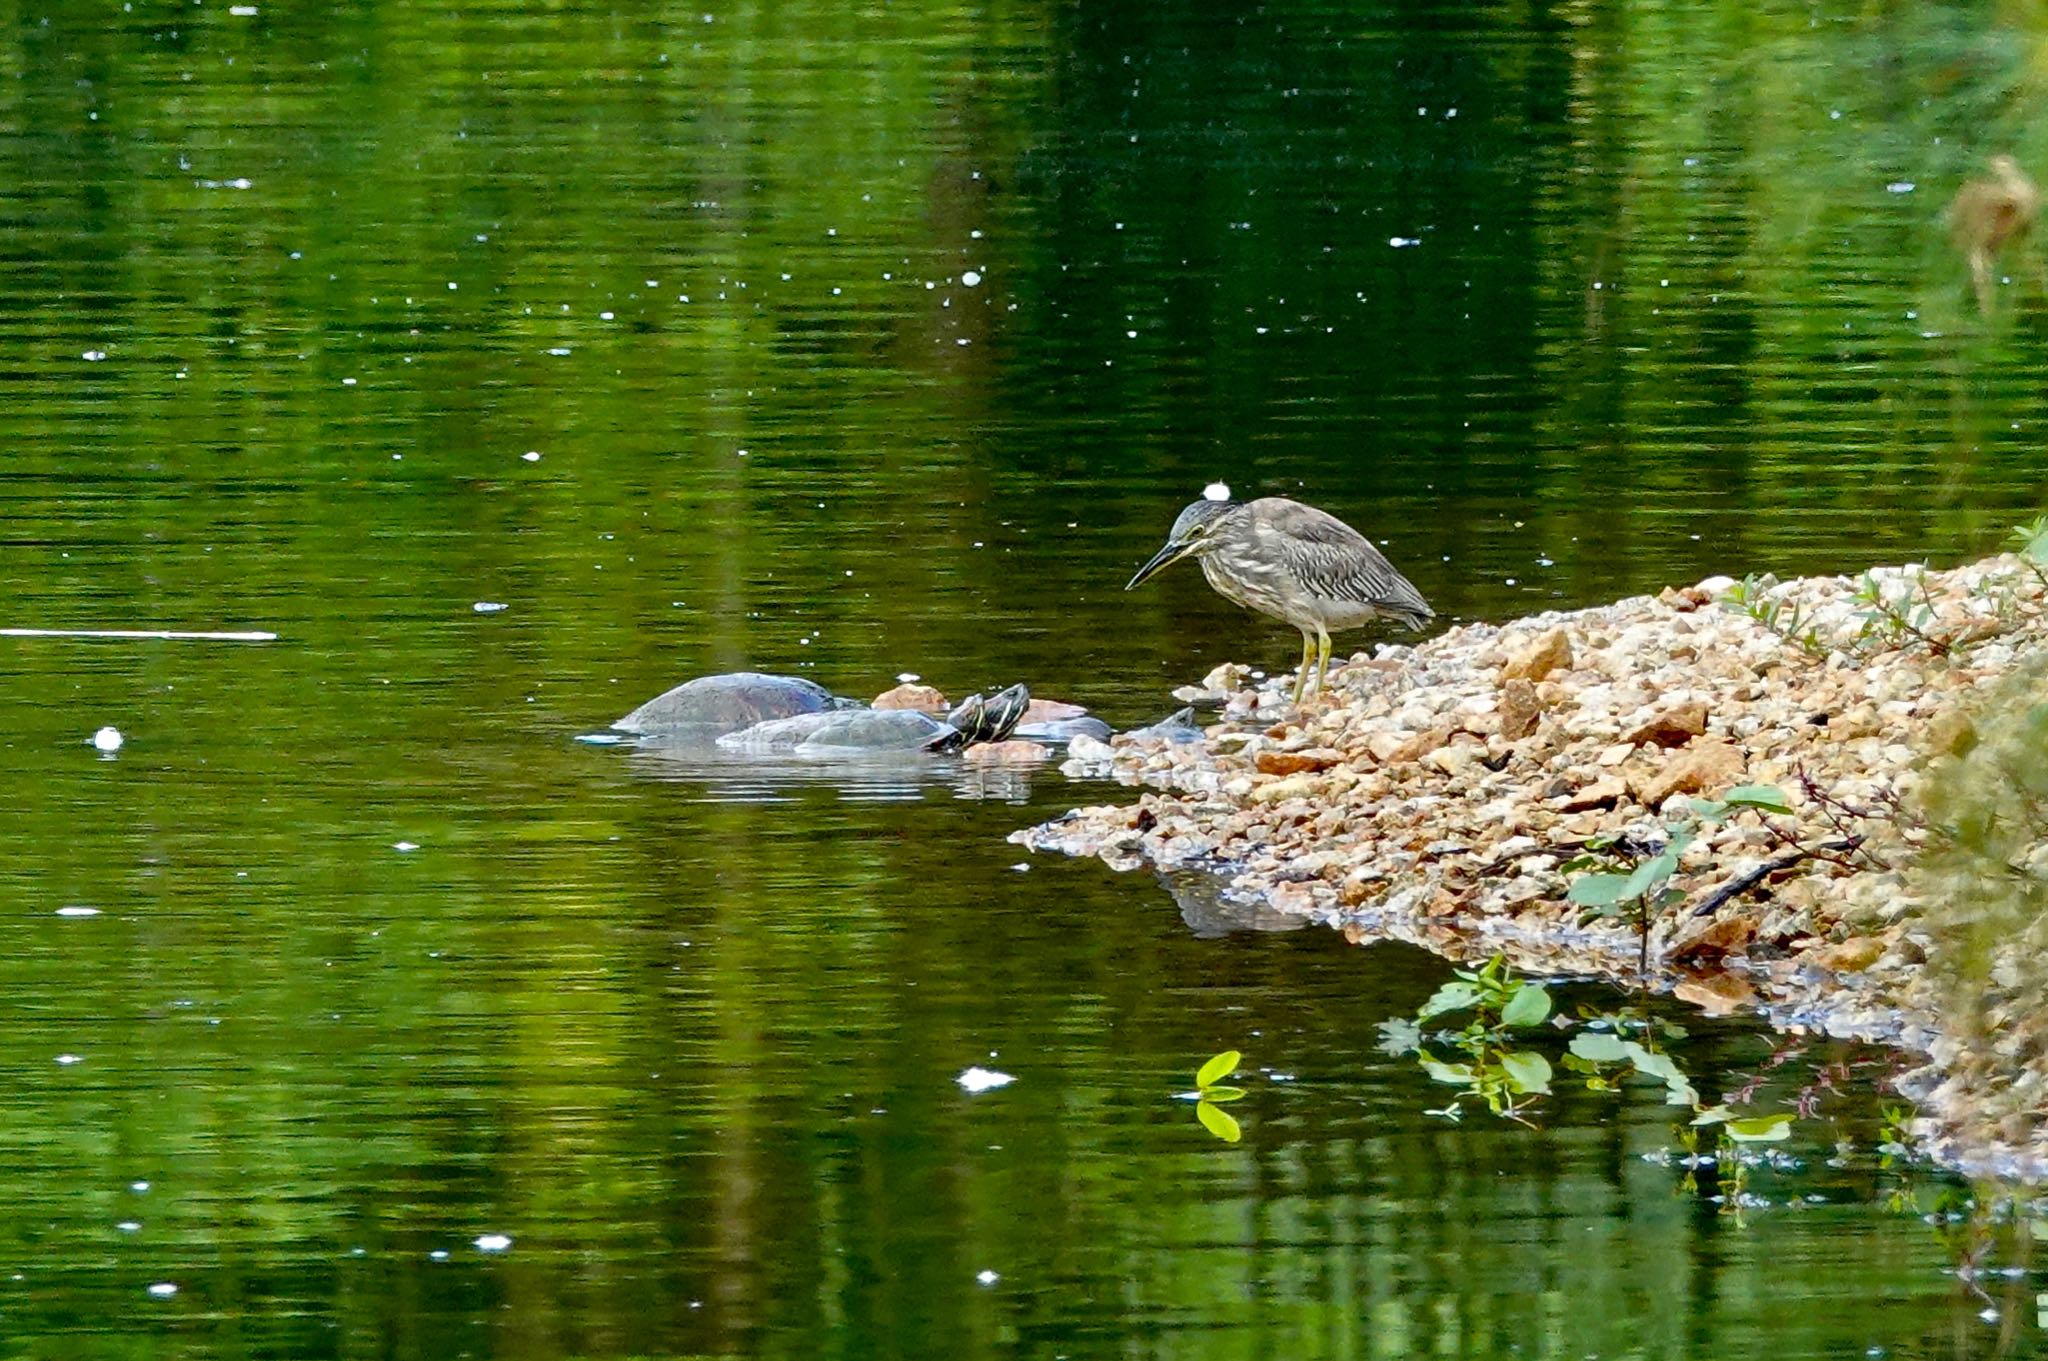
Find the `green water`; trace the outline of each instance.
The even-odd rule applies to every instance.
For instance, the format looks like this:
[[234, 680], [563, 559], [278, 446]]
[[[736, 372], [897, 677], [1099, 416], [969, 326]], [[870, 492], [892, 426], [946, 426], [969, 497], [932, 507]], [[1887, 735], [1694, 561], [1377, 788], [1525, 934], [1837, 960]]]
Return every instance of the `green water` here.
[[[1534, 1127], [1427, 1115], [1447, 1094], [1374, 1043], [1446, 975], [1419, 953], [1245, 930], [1099, 866], [1023, 860], [1008, 831], [1114, 790], [960, 767], [713, 769], [573, 741], [683, 677], [742, 666], [797, 672], [864, 696], [913, 671], [954, 693], [1017, 680], [1134, 723], [1221, 659], [1290, 665], [1292, 635], [1232, 610], [1183, 568], [1126, 597], [1120, 586], [1205, 481], [1314, 500], [1364, 527], [1447, 616], [1491, 619], [1725, 572], [1830, 570], [1979, 553], [2043, 501], [2048, 327], [2024, 267], [1982, 321], [1936, 223], [1952, 187], [1990, 150], [2048, 169], [2028, 6], [1172, 4], [358, 5], [0, 2], [0, 626], [273, 629], [269, 646], [0, 639], [1, 1355], [29, 1357], [1673, 1357], [2014, 1354], [2039, 1349], [2030, 1275], [1968, 1288], [1962, 1232], [1922, 1218], [1946, 1184], [1882, 1170], [1872, 1056], [1816, 1048], [1772, 1071], [1779, 1106], [1837, 1059], [1853, 1064], [1738, 1216], [1668, 1162], [1682, 1121], [1652, 1090], [1558, 1096]], [[1216, 1142], [1175, 1097], [1210, 1053], [1245, 1051], [1244, 1141]], [[1680, 1053], [1709, 1096], [1770, 1060], [1775, 1041], [1745, 1023], [1698, 1023]], [[973, 1064], [1017, 1079], [975, 1096], [954, 1083]], [[86, 744], [103, 723], [128, 736], [112, 760]]]

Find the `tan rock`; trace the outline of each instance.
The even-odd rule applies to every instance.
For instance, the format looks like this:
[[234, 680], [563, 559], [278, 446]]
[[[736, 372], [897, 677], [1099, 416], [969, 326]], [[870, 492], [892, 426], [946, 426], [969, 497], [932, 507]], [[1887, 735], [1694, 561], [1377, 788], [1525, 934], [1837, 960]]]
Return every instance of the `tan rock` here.
[[1855, 705], [1831, 717], [1827, 725], [1827, 735], [1833, 739], [1845, 741], [1877, 736], [1885, 732], [1886, 725], [1873, 705], [1865, 703]]
[[1483, 749], [1465, 745], [1439, 747], [1422, 758], [1423, 763], [1447, 776], [1456, 777], [1470, 770], [1478, 761]]
[[1448, 730], [1437, 728], [1412, 735], [1398, 745], [1384, 758], [1386, 763], [1393, 764], [1417, 761], [1427, 754], [1443, 746], [1449, 739]]
[[1655, 767], [1636, 773], [1630, 780], [1635, 798], [1647, 808], [1660, 808], [1671, 795], [1710, 793], [1740, 782], [1745, 767], [1742, 752], [1726, 742], [1710, 739], [1698, 739]]
[[1846, 940], [1811, 951], [1805, 956], [1807, 962], [1839, 974], [1861, 972], [1871, 967], [1884, 953], [1887, 943], [1884, 938], [1877, 936], [1852, 936]]
[[1575, 812], [1612, 807], [1627, 795], [1627, 786], [1621, 778], [1609, 775], [1600, 777], [1567, 794], [1562, 807], [1565, 812]]
[[1754, 919], [1738, 912], [1705, 918], [1692, 918], [1684, 922], [1674, 933], [1666, 948], [1666, 958], [1671, 961], [1713, 959], [1742, 950], [1754, 937], [1757, 925]]
[[1062, 721], [1086, 716], [1089, 711], [1085, 706], [1054, 700], [1032, 698], [1020, 720], [1020, 724]]
[[1977, 745], [1979, 739], [1973, 723], [1967, 715], [1954, 707], [1935, 716], [1928, 724], [1926, 746], [1930, 754], [1962, 756]]
[[1310, 798], [1323, 792], [1324, 784], [1313, 775], [1304, 773], [1287, 776], [1254, 786], [1248, 797], [1250, 802], [1256, 804], [1271, 805], [1299, 798]]
[[1626, 734], [1624, 740], [1633, 745], [1653, 745], [1663, 747], [1679, 747], [1704, 733], [1708, 714], [1706, 703], [1699, 699], [1690, 699], [1659, 710]]
[[1537, 686], [1527, 678], [1515, 677], [1502, 682], [1498, 708], [1500, 737], [1510, 741], [1519, 740], [1534, 731], [1543, 709]]
[[1265, 774], [1282, 776], [1326, 770], [1338, 764], [1343, 759], [1340, 752], [1326, 748], [1309, 748], [1298, 751], [1260, 751], [1255, 758], [1256, 769]]
[[915, 710], [942, 716], [950, 710], [950, 706], [944, 694], [935, 688], [906, 682], [877, 696], [872, 703], [873, 708], [881, 710]]
[[993, 764], [1043, 761], [1052, 755], [1051, 747], [1039, 743], [1015, 739], [997, 742], [976, 744], [963, 749], [962, 760], [971, 764]]
[[1551, 628], [1508, 659], [1501, 669], [1501, 680], [1519, 679], [1534, 682], [1543, 680], [1554, 671], [1571, 668], [1573, 655], [1569, 639], [1561, 628]]
[[1756, 990], [1739, 975], [1722, 972], [1675, 983], [1673, 995], [1680, 1000], [1699, 1007], [1710, 1016], [1728, 1016], [1757, 1002]]

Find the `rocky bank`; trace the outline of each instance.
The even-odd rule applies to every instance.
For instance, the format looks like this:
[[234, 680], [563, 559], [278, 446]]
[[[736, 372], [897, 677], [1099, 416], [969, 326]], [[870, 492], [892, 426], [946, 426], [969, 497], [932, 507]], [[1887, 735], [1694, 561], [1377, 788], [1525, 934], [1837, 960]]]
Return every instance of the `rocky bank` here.
[[[1640, 938], [1629, 920], [1595, 919], [1565, 895], [1589, 861], [1620, 870], [1664, 847], [1674, 825], [1698, 827], [1669, 884], [1685, 897], [1659, 914], [1647, 942], [1653, 984], [1714, 1012], [1759, 1009], [1779, 1025], [1895, 1044], [1921, 1060], [1901, 1086], [1920, 1102], [1932, 1151], [1955, 1166], [2031, 1180], [2048, 1176], [2046, 1017], [2027, 1015], [1992, 1055], [1952, 1031], [1926, 961], [1931, 947], [1912, 872], [1930, 833], [1912, 809], [1933, 765], [1972, 742], [1972, 708], [1987, 687], [2048, 650], [2048, 581], [2031, 561], [2005, 555], [1951, 570], [1881, 568], [1856, 578], [1705, 582], [1585, 610], [1456, 627], [1415, 647], [1383, 647], [1332, 672], [1328, 693], [1290, 707], [1284, 677], [1256, 685], [1243, 667], [1225, 666], [1182, 696], [1222, 707], [1200, 742], [1076, 740], [1066, 770], [1150, 787], [1134, 804], [1084, 808], [1013, 838], [1035, 849], [1097, 855], [1116, 868], [1208, 869], [1227, 878], [1231, 893], [1339, 927], [1352, 939], [1404, 938], [1459, 958], [1504, 951], [1523, 970], [1638, 980]], [[1790, 811], [1747, 810], [1699, 824], [1693, 800], [1756, 784], [1782, 790]]]

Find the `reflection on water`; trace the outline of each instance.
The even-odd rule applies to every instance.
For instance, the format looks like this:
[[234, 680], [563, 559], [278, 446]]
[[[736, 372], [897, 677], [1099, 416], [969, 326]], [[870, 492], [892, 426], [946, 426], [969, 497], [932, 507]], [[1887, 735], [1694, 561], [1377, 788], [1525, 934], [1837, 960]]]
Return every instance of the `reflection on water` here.
[[788, 802], [796, 789], [827, 789], [854, 801], [916, 801], [929, 791], [948, 793], [961, 798], [1023, 802], [1030, 795], [1034, 779], [1047, 769], [1041, 762], [980, 763], [955, 756], [912, 751], [867, 753], [841, 752], [767, 755], [732, 752], [708, 744], [686, 745], [652, 743], [632, 748], [628, 761], [632, 770], [645, 778], [689, 784], [711, 802]]
[[[1447, 617], [1496, 617], [1732, 571], [1835, 570], [1984, 549], [2040, 501], [2047, 333], [2019, 268], [1981, 320], [1937, 209], [1993, 149], [2048, 167], [2037, 32], [2017, 11], [1618, 0], [1589, 7], [953, 5], [181, 5], [22, 9], [0, 36], [3, 628], [275, 631], [268, 644], [0, 639], [0, 967], [12, 1042], [0, 1062], [0, 1336], [29, 1356], [1690, 1356], [1975, 1355], [2034, 1347], [2031, 1321], [1953, 1275], [1962, 1257], [2042, 1284], [2006, 1247], [1975, 1248], [1951, 1182], [1899, 1186], [1865, 1071], [1798, 1131], [1740, 1216], [1683, 1186], [1681, 1130], [1653, 1091], [1562, 1095], [1538, 1129], [1424, 1116], [1442, 1094], [1374, 1039], [1445, 977], [1427, 957], [1272, 925], [1195, 889], [1021, 858], [1005, 834], [1074, 802], [1128, 797], [1038, 768], [705, 762], [574, 741], [687, 676], [755, 667], [870, 696], [912, 669], [955, 696], [1021, 681], [1129, 727], [1168, 712], [1167, 690], [1227, 659], [1291, 668], [1295, 640], [1184, 578], [1129, 596], [1120, 587], [1204, 482], [1307, 498], [1368, 530]], [[1242, 1143], [1219, 1145], [1172, 1095], [1223, 1048], [1246, 1053]], [[1742, 1024], [1703, 1025], [1684, 1063], [1709, 1091], [1769, 1061], [1771, 1042]], [[971, 1096], [953, 1078], [978, 1064], [1018, 1081]]]

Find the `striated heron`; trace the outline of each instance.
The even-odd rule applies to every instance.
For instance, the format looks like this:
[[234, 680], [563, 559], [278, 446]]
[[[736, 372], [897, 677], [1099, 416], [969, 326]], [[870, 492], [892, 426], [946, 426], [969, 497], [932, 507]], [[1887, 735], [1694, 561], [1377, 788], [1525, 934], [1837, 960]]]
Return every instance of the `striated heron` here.
[[1197, 558], [1210, 585], [1221, 595], [1246, 608], [1284, 620], [1301, 631], [1304, 647], [1293, 700], [1302, 699], [1312, 658], [1317, 661], [1317, 691], [1323, 688], [1330, 652], [1330, 633], [1389, 617], [1420, 630], [1434, 614], [1421, 595], [1363, 535], [1328, 513], [1286, 498], [1263, 498], [1242, 504], [1229, 500], [1229, 488], [1218, 482], [1179, 514], [1164, 546], [1129, 580], [1127, 591], [1184, 556]]

